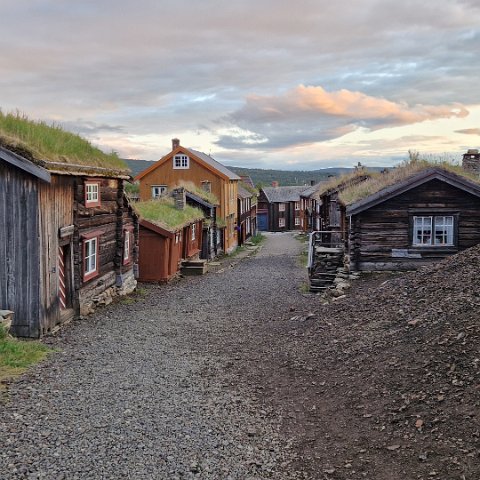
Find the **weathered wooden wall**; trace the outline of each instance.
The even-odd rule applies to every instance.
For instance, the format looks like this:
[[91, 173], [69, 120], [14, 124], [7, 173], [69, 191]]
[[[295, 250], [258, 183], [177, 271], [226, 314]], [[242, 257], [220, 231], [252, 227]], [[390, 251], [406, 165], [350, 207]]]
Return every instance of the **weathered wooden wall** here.
[[[39, 196], [40, 206], [39, 213], [40, 249], [42, 260], [40, 267], [40, 287], [42, 308], [40, 326], [42, 335], [49, 332], [62, 321], [59, 299], [58, 251], [59, 245], [59, 229], [73, 224], [73, 177], [53, 175], [51, 184], [41, 183], [39, 187]], [[68, 301], [67, 305], [72, 308], [71, 315], [63, 320], [70, 320], [73, 316], [73, 305], [74, 301], [73, 286], [73, 273], [71, 265], [67, 270], [71, 278], [67, 278]], [[66, 238], [63, 243], [71, 244], [71, 239]], [[73, 258], [67, 260], [72, 263]]]
[[199, 254], [201, 250], [202, 242], [202, 221], [197, 221], [199, 222], [195, 222], [196, 228], [196, 233], [195, 238], [196, 239], [192, 240], [192, 225], [189, 225], [183, 228], [183, 258], [186, 259], [191, 258]]
[[41, 260], [38, 239], [39, 232], [38, 217], [38, 181], [33, 177], [9, 166], [6, 162], [0, 161], [0, 308], [11, 310], [15, 312], [12, 330], [15, 335], [29, 337], [39, 337], [39, 317], [41, 308], [40, 293], [40, 264]]
[[[472, 246], [480, 242], [480, 199], [472, 195], [438, 180], [434, 180], [353, 216], [349, 242], [349, 250], [354, 267], [360, 270], [411, 269], [432, 261], [437, 260]], [[458, 241], [455, 247], [441, 246], [424, 247], [412, 246], [412, 233], [411, 216], [416, 215], [455, 215], [458, 214]], [[412, 257], [400, 258], [392, 257], [392, 249], [406, 249]], [[419, 254], [421, 258], [411, 258]]]

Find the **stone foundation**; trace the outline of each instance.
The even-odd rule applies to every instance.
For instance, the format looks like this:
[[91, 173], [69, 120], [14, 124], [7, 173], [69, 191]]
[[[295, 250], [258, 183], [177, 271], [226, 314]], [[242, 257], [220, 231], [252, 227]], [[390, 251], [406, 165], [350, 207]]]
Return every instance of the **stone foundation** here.
[[113, 271], [98, 279], [80, 292], [79, 298], [80, 306], [80, 316], [86, 316], [94, 312], [98, 306], [108, 305], [112, 302], [114, 297], [127, 295], [133, 292], [137, 285], [133, 269], [123, 274], [117, 276]]

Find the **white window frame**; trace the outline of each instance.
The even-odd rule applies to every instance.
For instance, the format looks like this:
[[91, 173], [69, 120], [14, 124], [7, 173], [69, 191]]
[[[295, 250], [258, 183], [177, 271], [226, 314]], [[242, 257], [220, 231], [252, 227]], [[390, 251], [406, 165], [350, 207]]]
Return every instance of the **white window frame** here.
[[129, 230], [125, 230], [124, 235], [124, 246], [123, 261], [124, 265], [126, 262], [127, 264], [130, 259], [130, 242], [131, 244], [130, 237], [131, 233]]
[[98, 271], [98, 257], [97, 259], [98, 251], [98, 237], [92, 237], [94, 238], [84, 240], [84, 251], [85, 253], [83, 261], [84, 263], [84, 277], [90, 276]]
[[295, 217], [295, 226], [299, 226], [301, 225], [300, 218], [301, 217]]
[[196, 225], [195, 223], [191, 225], [191, 239], [193, 242], [196, 238]]
[[189, 158], [187, 155], [183, 154], [178, 154], [173, 156], [173, 168], [176, 169], [189, 169]]
[[284, 228], [285, 226], [285, 218], [279, 218], [278, 220], [278, 224], [279, 228]]
[[[151, 187], [152, 199], [156, 199], [161, 197], [163, 194], [167, 193], [168, 189], [167, 185], [163, 185], [159, 184], [160, 185], [152, 185]], [[158, 193], [156, 193], [156, 190], [158, 190]]]
[[98, 206], [100, 203], [100, 183], [96, 182], [86, 181], [85, 184], [85, 206]]
[[[416, 247], [446, 247], [455, 245], [455, 217], [452, 215], [421, 215], [413, 217], [413, 226], [412, 245]], [[437, 241], [438, 236], [442, 237], [444, 241]], [[420, 232], [420, 238], [418, 238], [417, 232]], [[438, 228], [439, 234], [436, 233]]]
[[285, 210], [285, 203], [279, 203], [278, 208], [279, 212], [284, 212]]
[[295, 210], [298, 211], [300, 210], [300, 202], [295, 202]]

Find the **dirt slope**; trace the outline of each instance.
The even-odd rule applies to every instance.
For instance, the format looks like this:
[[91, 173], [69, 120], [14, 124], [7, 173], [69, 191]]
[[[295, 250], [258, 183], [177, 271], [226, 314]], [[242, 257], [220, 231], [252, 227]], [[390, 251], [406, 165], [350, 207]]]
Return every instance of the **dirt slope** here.
[[285, 431], [295, 439], [295, 447], [301, 455], [302, 469], [310, 478], [356, 479], [480, 479], [480, 382], [479, 373], [480, 351], [480, 246], [417, 272], [394, 276], [380, 275], [357, 281], [347, 297], [324, 307], [314, 298], [309, 308], [315, 315], [303, 321], [297, 318], [298, 309], [289, 321], [277, 327], [276, 338], [281, 339], [270, 352], [268, 367], [259, 367], [256, 379], [265, 383], [265, 396], [283, 417]]

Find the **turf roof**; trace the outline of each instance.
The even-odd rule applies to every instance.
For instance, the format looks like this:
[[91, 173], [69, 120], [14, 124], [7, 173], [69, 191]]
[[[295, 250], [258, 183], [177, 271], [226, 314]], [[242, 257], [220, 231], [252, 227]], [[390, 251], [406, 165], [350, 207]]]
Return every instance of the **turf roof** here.
[[[351, 205], [356, 202], [368, 197], [386, 188], [408, 179], [427, 169], [436, 168], [450, 172], [465, 178], [480, 185], [480, 177], [473, 173], [466, 171], [460, 166], [444, 161], [414, 160], [392, 169], [384, 173], [371, 173], [369, 177], [364, 181], [349, 185], [339, 191], [339, 199], [345, 205]], [[338, 185], [342, 184], [340, 176], [337, 180]]]
[[3, 113], [0, 109], [0, 145], [50, 170], [69, 171], [78, 167], [88, 173], [88, 169], [105, 169], [105, 173], [120, 174], [128, 175], [129, 169], [125, 162], [114, 153], [106, 154], [78, 135], [66, 131], [56, 124], [50, 125], [44, 122], [31, 120], [25, 115], [18, 113]]
[[174, 231], [187, 225], [204, 218], [203, 212], [196, 208], [187, 205], [181, 210], [175, 207], [173, 198], [169, 197], [165, 197], [160, 199], [134, 203], [134, 207], [140, 217], [170, 231]]

